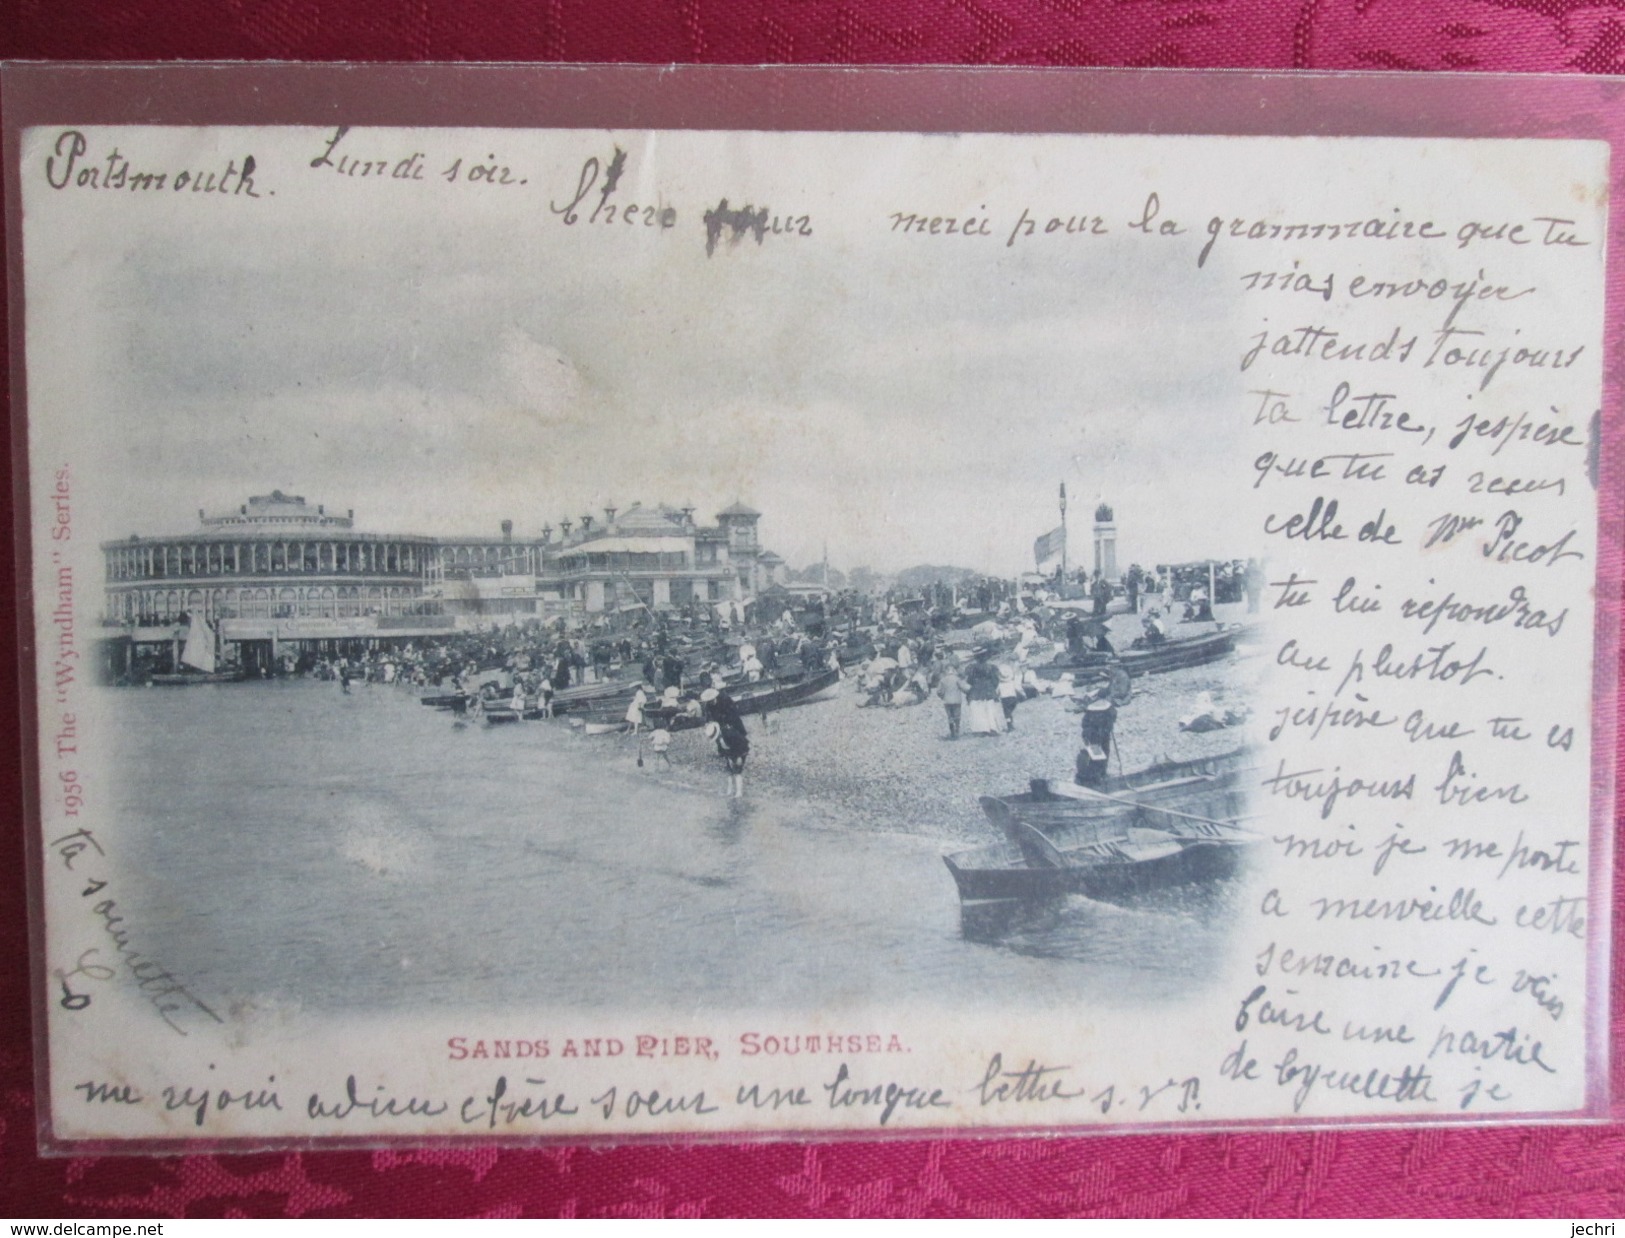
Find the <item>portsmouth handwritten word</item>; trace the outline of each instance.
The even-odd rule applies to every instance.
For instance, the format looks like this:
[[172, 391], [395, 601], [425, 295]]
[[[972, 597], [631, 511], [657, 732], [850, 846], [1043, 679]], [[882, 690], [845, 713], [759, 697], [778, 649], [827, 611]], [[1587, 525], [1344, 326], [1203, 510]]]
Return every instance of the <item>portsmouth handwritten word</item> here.
[[241, 163], [229, 158], [225, 168], [166, 170], [138, 169], [115, 147], [106, 155], [90, 159], [88, 141], [80, 130], [61, 131], [43, 167], [48, 186], [58, 190], [68, 188], [133, 192], [153, 192], [165, 190], [215, 196], [260, 198], [253, 179], [258, 166], [253, 154], [244, 154]]

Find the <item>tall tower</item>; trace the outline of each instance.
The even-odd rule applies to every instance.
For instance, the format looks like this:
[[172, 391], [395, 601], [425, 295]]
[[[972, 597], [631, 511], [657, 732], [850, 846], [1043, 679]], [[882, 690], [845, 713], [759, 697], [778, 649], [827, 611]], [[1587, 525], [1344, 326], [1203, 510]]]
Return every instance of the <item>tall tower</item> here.
[[1118, 574], [1116, 556], [1116, 534], [1113, 509], [1103, 501], [1096, 509], [1093, 530], [1095, 571], [1107, 579], [1115, 579]]
[[758, 578], [758, 562], [760, 551], [757, 528], [761, 513], [739, 501], [717, 514], [718, 526], [727, 534], [729, 559], [735, 565], [739, 592], [736, 596], [754, 595], [764, 584]]

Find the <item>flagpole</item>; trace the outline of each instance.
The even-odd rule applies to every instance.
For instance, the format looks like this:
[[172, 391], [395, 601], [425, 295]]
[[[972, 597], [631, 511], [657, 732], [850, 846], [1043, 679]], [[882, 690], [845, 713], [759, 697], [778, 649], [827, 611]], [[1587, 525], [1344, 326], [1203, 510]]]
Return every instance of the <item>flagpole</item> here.
[[1066, 516], [1067, 505], [1066, 496], [1066, 488], [1064, 482], [1060, 483], [1059, 496], [1062, 538], [1061, 547], [1061, 577], [1062, 595], [1064, 598], [1064, 592], [1067, 569], [1067, 539]]

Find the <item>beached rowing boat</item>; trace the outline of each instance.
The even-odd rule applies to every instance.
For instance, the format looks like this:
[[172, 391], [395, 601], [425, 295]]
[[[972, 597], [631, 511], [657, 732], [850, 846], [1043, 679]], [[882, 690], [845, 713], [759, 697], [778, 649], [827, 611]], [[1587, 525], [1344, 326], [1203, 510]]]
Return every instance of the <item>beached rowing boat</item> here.
[[[764, 715], [807, 702], [835, 685], [840, 680], [840, 670], [826, 669], [813, 675], [795, 679], [768, 680], [729, 688], [729, 694], [734, 700], [741, 715]], [[682, 708], [675, 711], [651, 704], [644, 714], [651, 724], [674, 732], [703, 726], [704, 717]]]
[[1169, 639], [1155, 645], [1125, 650], [1118, 653], [1090, 652], [1078, 654], [1063, 650], [1051, 663], [1035, 668], [1040, 678], [1055, 679], [1068, 672], [1087, 673], [1120, 666], [1132, 676], [1161, 673], [1218, 661], [1234, 652], [1238, 640], [1246, 631], [1244, 627], [1234, 626], [1196, 636]]
[[944, 856], [963, 901], [1051, 897], [1071, 893], [1110, 902], [1121, 901], [1152, 890], [1227, 877], [1259, 836], [1241, 827], [1251, 766], [1248, 753], [1240, 751], [1210, 759], [1157, 765], [1133, 774], [1110, 779], [1098, 790], [1035, 780], [1029, 792], [979, 800], [985, 813], [1004, 836], [1003, 842]]

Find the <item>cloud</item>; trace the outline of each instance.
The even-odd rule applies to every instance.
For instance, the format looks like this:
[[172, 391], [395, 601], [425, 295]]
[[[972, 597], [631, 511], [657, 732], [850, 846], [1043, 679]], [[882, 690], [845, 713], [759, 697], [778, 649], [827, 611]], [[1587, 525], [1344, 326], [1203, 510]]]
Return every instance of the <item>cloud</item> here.
[[582, 416], [586, 383], [572, 360], [556, 347], [536, 339], [518, 327], [510, 327], [503, 334], [496, 350], [497, 357], [494, 370], [498, 380], [492, 393], [493, 403], [510, 406], [518, 413], [531, 415], [543, 426], [563, 426]]
[[[166, 482], [125, 499], [109, 535], [184, 529], [197, 506], [228, 507], [277, 486], [356, 513], [363, 527], [439, 533], [489, 530], [508, 517], [525, 533], [607, 503], [695, 501], [705, 514], [741, 497], [764, 511], [763, 536], [794, 562], [817, 557], [827, 539], [836, 563], [899, 567], [922, 559], [1009, 571], [1023, 568], [1032, 537], [1052, 526], [1055, 484], [1066, 479], [1080, 505], [1099, 495], [1131, 499], [1138, 534], [1172, 546], [1210, 540], [1223, 521], [1206, 491], [1240, 426], [1222, 406], [1236, 382], [1215, 342], [1227, 328], [1218, 292], [1179, 273], [1180, 303], [1162, 295], [1177, 262], [1110, 247], [1002, 250], [938, 265], [877, 233], [858, 246], [750, 247], [712, 261], [676, 238], [638, 247], [608, 234], [517, 229], [511, 214], [471, 215], [450, 232], [398, 206], [385, 220], [356, 211], [289, 223], [213, 223], [208, 233], [155, 227], [130, 239], [98, 238], [116, 260], [97, 296], [109, 345], [93, 362], [125, 429], [108, 467], [133, 466]], [[1171, 464], [1192, 477], [1172, 504], [1164, 474]]]

